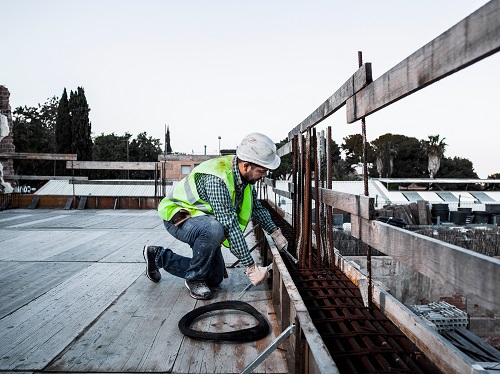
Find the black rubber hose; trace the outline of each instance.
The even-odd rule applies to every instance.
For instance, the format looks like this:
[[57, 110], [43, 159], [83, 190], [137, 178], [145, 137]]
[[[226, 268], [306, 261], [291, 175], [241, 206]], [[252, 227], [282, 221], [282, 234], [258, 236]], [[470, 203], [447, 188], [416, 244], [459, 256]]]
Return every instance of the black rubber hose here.
[[[264, 316], [255, 309], [254, 307], [247, 303], [239, 301], [222, 301], [202, 306], [191, 311], [182, 317], [178, 324], [179, 330], [185, 335], [194, 339], [218, 341], [243, 341], [247, 342], [260, 340], [269, 334], [270, 328], [268, 323]], [[258, 323], [256, 326], [240, 330], [228, 332], [218, 332], [220, 333], [199, 331], [191, 329], [191, 324], [199, 317], [203, 314], [219, 310], [237, 310], [245, 312], [257, 319]]]

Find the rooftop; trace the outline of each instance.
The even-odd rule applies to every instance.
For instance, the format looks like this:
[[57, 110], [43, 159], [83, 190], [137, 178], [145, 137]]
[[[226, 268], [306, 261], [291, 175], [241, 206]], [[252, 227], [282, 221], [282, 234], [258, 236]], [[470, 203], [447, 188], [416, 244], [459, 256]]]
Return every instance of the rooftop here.
[[[234, 300], [248, 283], [242, 267], [228, 268], [229, 278], [224, 280], [216, 292], [215, 298], [209, 301], [197, 301], [190, 297], [181, 279], [168, 274], [162, 270], [162, 279], [157, 285], [146, 277], [142, 249], [145, 244], [165, 245], [180, 253], [189, 251], [189, 247], [169, 236], [155, 210], [116, 211], [110, 210], [15, 210], [0, 211], [0, 372], [11, 371], [101, 372], [238, 373], [257, 357], [259, 353], [273, 341], [279, 333], [269, 290], [264, 286], [252, 288], [240, 299], [254, 306], [272, 325], [271, 334], [257, 342], [235, 344], [200, 341], [185, 337], [176, 325], [186, 313], [202, 305], [225, 300]], [[203, 318], [193, 326], [205, 331], [234, 331], [254, 324], [252, 316], [230, 313], [223, 316]], [[256, 368], [256, 372], [277, 373], [288, 373], [283, 350], [278, 349]], [[223, 251], [227, 265], [232, 263], [237, 259], [228, 251]], [[249, 236], [249, 244], [255, 239]]]

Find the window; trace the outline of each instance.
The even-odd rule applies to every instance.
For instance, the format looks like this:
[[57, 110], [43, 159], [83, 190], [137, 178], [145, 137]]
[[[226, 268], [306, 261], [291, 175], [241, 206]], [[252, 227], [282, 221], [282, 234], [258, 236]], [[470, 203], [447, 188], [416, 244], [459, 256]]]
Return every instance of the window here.
[[189, 174], [191, 171], [191, 166], [189, 165], [181, 165], [181, 174]]

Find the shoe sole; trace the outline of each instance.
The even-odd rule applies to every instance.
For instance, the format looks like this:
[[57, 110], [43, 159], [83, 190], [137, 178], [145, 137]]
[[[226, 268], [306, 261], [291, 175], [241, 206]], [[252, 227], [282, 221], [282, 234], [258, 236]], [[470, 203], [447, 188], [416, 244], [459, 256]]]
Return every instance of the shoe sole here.
[[160, 281], [158, 280], [153, 279], [149, 276], [148, 269], [149, 265], [147, 257], [147, 245], [145, 245], [143, 251], [143, 256], [146, 262], [146, 275], [148, 278], [149, 279], [154, 282], [157, 283]]
[[212, 295], [208, 296], [210, 297], [205, 297], [194, 294], [189, 288], [186, 281], [185, 282], [185, 287], [189, 290], [190, 294], [190, 295], [193, 299], [200, 300], [208, 300], [212, 298]]

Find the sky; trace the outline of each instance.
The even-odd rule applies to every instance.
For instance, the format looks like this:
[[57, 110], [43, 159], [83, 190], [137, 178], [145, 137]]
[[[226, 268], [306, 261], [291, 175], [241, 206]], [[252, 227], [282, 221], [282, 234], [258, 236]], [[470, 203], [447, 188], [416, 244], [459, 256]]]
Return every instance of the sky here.
[[[3, 35], [0, 52], [0, 83], [9, 89], [12, 110], [20, 106], [34, 107], [53, 96], [60, 97], [65, 87], [69, 92], [83, 86], [88, 101], [93, 135], [130, 133], [135, 137], [140, 131], [160, 140], [164, 147], [165, 126], [169, 126], [171, 145], [174, 152], [217, 154], [219, 149], [234, 149], [247, 133], [262, 132], [278, 143], [339, 88], [358, 69], [358, 51], [363, 51], [363, 62], [371, 62], [374, 80], [486, 3], [482, 0], [358, 1], [315, 0], [308, 1], [164, 0], [88, 0], [84, 1], [50, 0], [0, 0], [0, 16]], [[367, 140], [371, 141], [386, 133], [399, 134], [426, 140], [431, 135], [439, 135], [448, 144], [444, 156], [470, 159], [480, 179], [499, 172], [500, 118], [495, 112], [499, 102], [500, 57], [497, 53], [383, 109], [366, 118]], [[345, 107], [315, 127], [319, 130], [331, 126], [334, 140], [340, 145], [346, 136], [361, 133], [361, 123], [346, 124]]]

